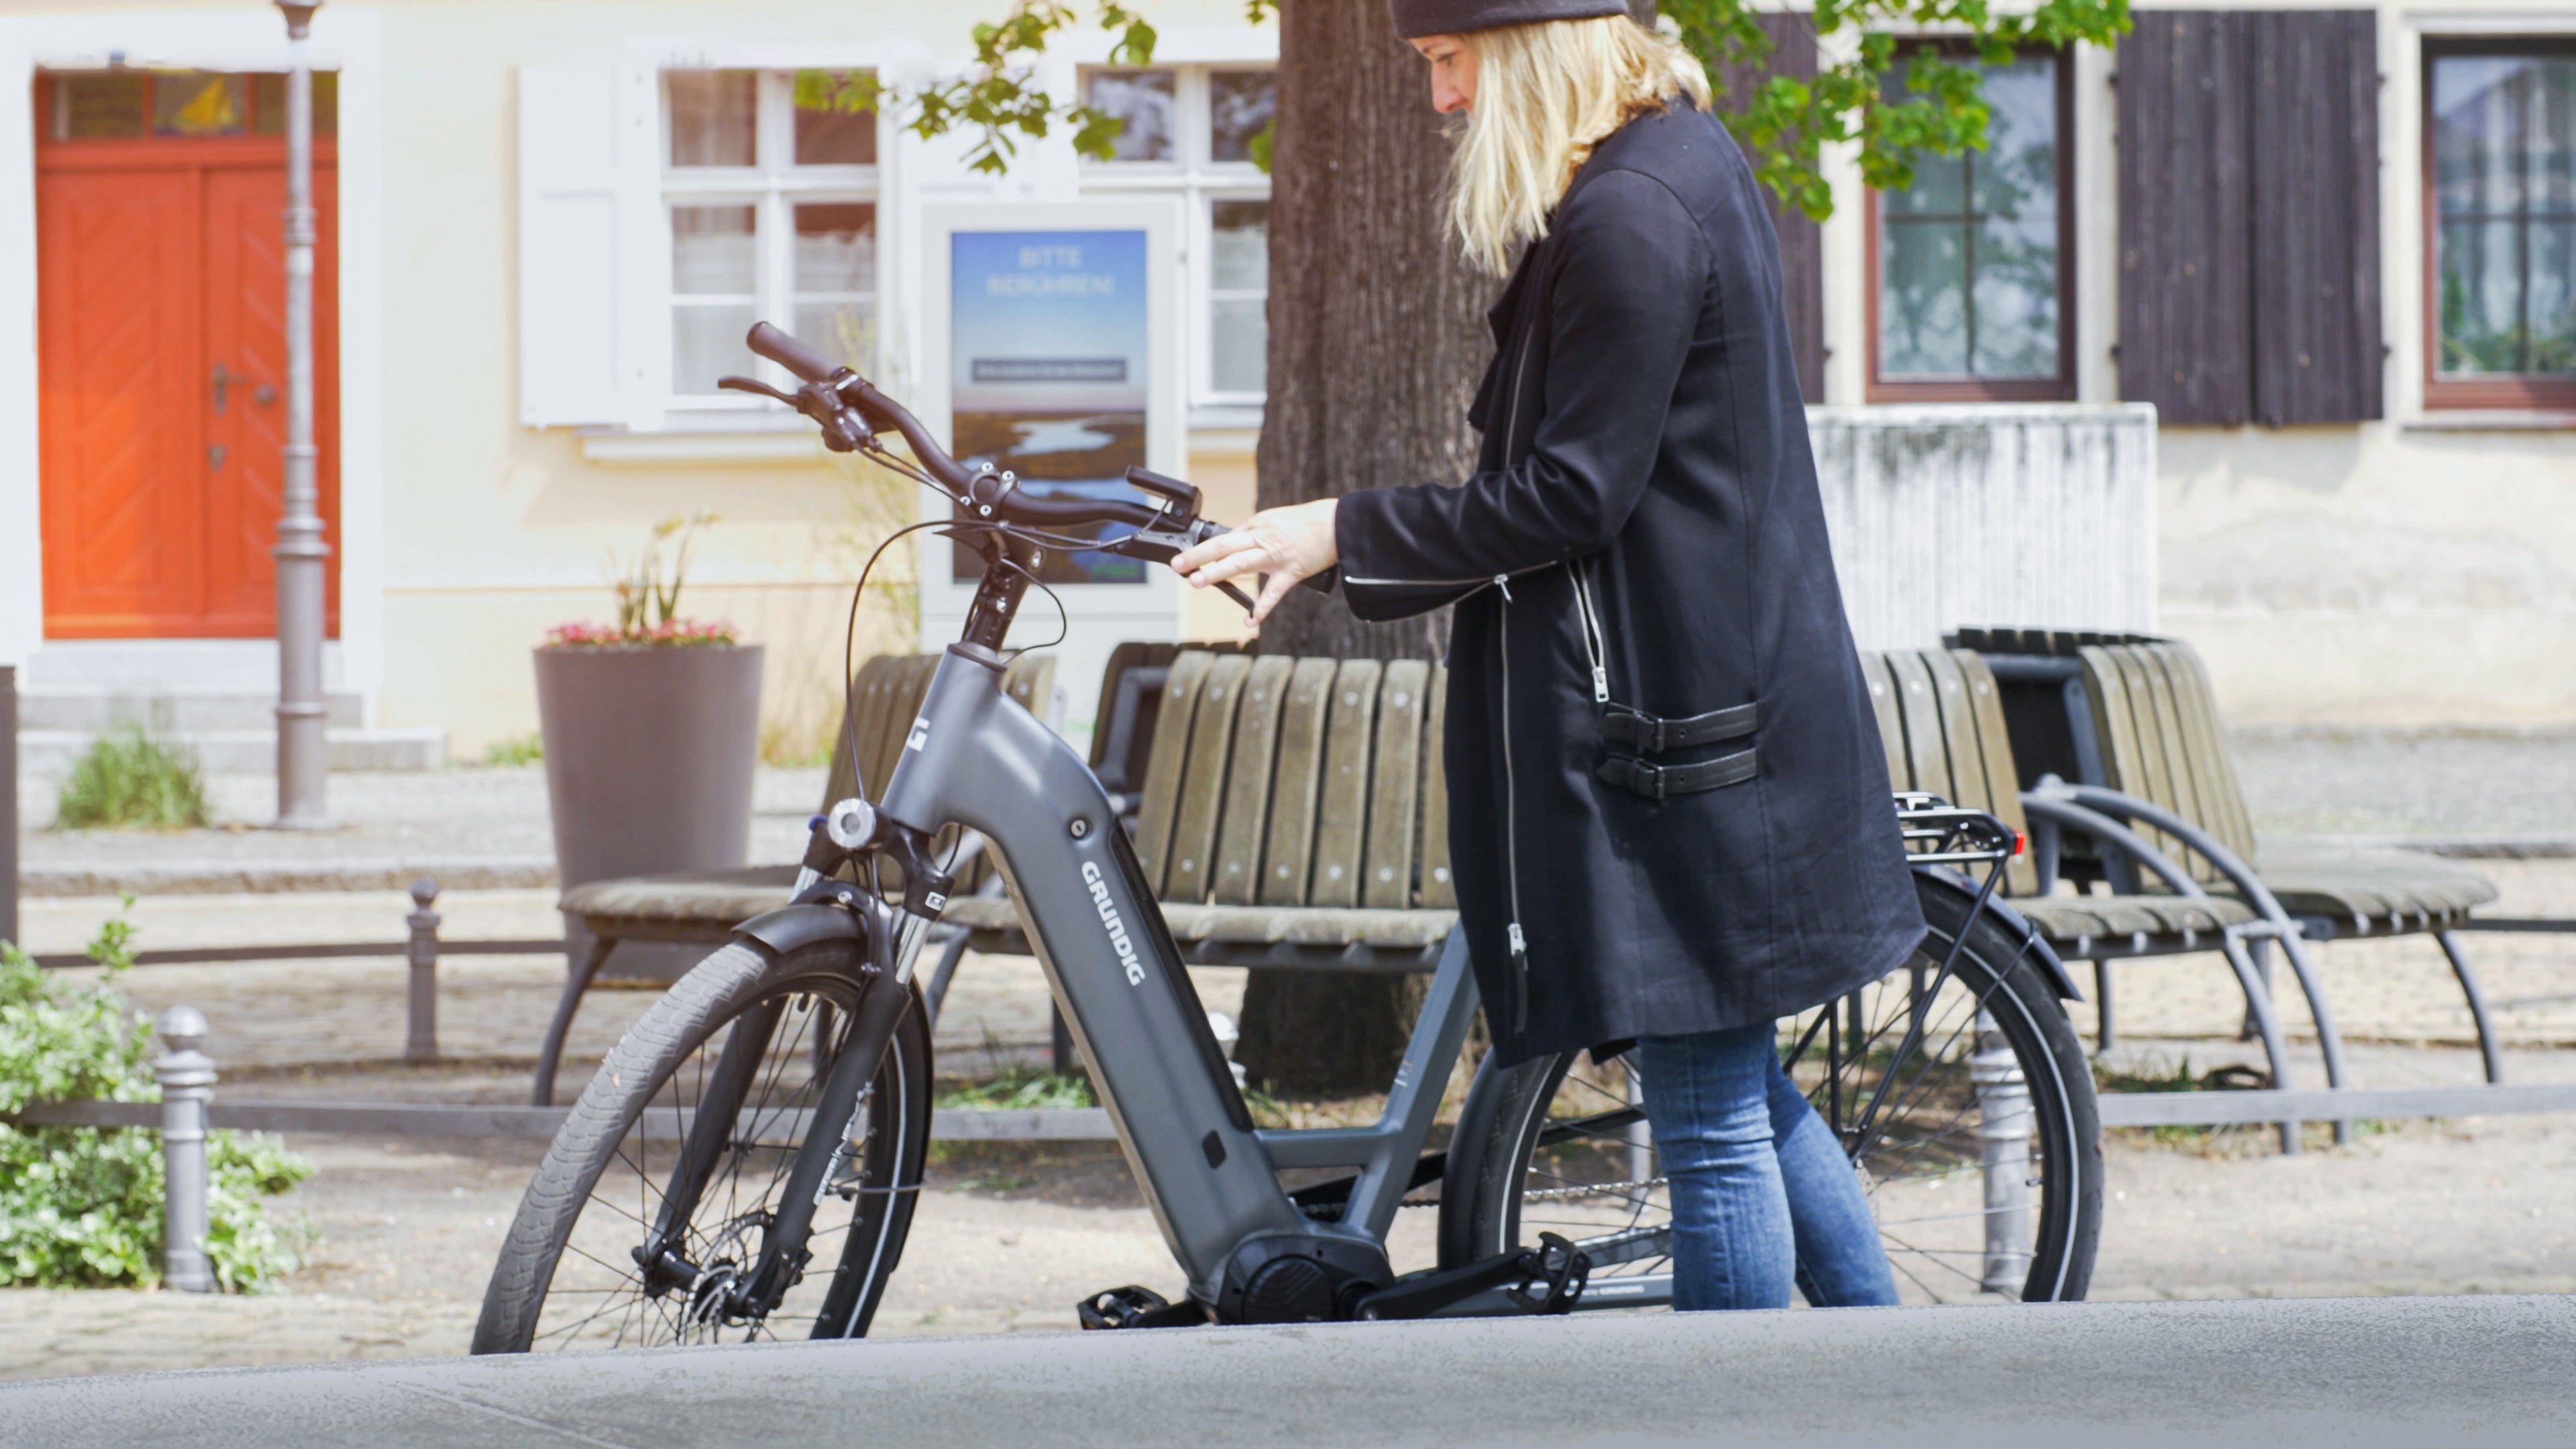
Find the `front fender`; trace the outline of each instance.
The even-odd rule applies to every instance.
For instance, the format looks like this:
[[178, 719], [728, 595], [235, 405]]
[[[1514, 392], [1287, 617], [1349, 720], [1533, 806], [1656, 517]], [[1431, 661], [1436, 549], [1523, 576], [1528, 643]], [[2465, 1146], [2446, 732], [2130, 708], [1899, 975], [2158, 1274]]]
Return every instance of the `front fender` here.
[[829, 941], [846, 941], [858, 948], [860, 961], [873, 961], [873, 924], [858, 911], [836, 904], [817, 902], [787, 905], [747, 920], [734, 928], [735, 939], [754, 942], [775, 958], [809, 945]]
[[[2046, 972], [2060, 999], [2078, 1001], [2085, 999], [2062, 960], [2036, 928], [2005, 899], [1999, 895], [1988, 900], [1987, 908], [2010, 930], [2030, 941], [2032, 955]], [[1913, 868], [1918, 878], [1958, 894], [1972, 905], [1978, 893], [1978, 885], [1960, 873], [1940, 867], [1918, 865]]]

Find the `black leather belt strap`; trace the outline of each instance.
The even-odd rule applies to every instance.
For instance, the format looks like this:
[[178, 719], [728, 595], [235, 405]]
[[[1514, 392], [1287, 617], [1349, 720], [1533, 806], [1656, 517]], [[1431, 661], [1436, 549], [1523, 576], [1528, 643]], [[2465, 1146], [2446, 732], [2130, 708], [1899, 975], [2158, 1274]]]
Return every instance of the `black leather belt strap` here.
[[1752, 734], [1757, 726], [1757, 702], [1683, 718], [1669, 719], [1652, 716], [1615, 703], [1606, 707], [1600, 726], [1603, 737], [1609, 743], [1627, 746], [1644, 755], [1739, 738]]
[[1696, 793], [1741, 783], [1753, 778], [1758, 772], [1756, 750], [1747, 750], [1690, 765], [1658, 765], [1627, 756], [1612, 756], [1600, 765], [1596, 773], [1602, 781], [1647, 799], [1659, 801], [1677, 795]]

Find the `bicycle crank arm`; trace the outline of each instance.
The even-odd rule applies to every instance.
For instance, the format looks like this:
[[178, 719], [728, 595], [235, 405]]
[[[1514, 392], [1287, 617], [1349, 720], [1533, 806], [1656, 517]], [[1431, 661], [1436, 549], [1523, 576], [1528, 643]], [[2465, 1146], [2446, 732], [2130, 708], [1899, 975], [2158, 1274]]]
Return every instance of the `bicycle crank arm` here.
[[775, 1219], [766, 1229], [757, 1262], [743, 1281], [737, 1310], [746, 1316], [762, 1317], [775, 1308], [804, 1269], [814, 1213], [828, 1192], [832, 1176], [864, 1137], [863, 1119], [870, 1106], [863, 1093], [878, 1071], [886, 1048], [914, 996], [888, 974], [878, 973], [860, 999], [839, 1054], [832, 1063], [777, 1206]]

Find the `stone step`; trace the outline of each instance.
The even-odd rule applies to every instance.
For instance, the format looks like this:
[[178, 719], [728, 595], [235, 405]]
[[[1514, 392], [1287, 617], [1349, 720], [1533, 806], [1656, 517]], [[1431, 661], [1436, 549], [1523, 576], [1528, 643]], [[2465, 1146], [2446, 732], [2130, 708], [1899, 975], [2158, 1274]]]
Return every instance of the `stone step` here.
[[[19, 723], [22, 731], [95, 733], [136, 722], [162, 735], [189, 735], [213, 731], [273, 731], [277, 699], [273, 688], [264, 692], [221, 690], [129, 690], [72, 686], [33, 686], [19, 691]], [[355, 729], [364, 724], [363, 698], [354, 692], [325, 693], [330, 727]]]
[[[329, 768], [334, 771], [405, 771], [441, 769], [447, 762], [446, 732], [433, 726], [400, 728], [336, 728], [328, 730]], [[269, 773], [276, 767], [275, 733], [261, 729], [217, 729], [170, 733], [166, 738], [195, 752], [202, 769], [208, 774]], [[25, 776], [63, 778], [96, 736], [91, 730], [21, 730], [19, 737], [20, 771]]]

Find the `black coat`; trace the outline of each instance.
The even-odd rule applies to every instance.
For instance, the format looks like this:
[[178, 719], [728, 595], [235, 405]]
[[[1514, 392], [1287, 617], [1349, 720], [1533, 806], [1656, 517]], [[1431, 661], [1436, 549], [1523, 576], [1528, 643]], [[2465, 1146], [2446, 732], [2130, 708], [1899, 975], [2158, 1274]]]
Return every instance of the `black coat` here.
[[[1336, 528], [1348, 601], [1361, 618], [1392, 619], [1456, 601], [1446, 739], [1454, 881], [1497, 1050], [1506, 1064], [1534, 1055], [1765, 1022], [1829, 1000], [1898, 966], [1925, 935], [1893, 814], [1890, 779], [1841, 603], [1783, 311], [1778, 245], [1747, 162], [1714, 117], [1679, 105], [1635, 120], [1598, 146], [1490, 314], [1499, 349], [1469, 416], [1484, 437], [1478, 471], [1463, 487], [1415, 486], [1344, 494]], [[1677, 719], [1753, 703], [1750, 735], [1645, 755], [1605, 739], [1604, 714], [1616, 706]], [[1601, 777], [1612, 756], [1677, 767], [1751, 750], [1750, 779], [1655, 800]]]

